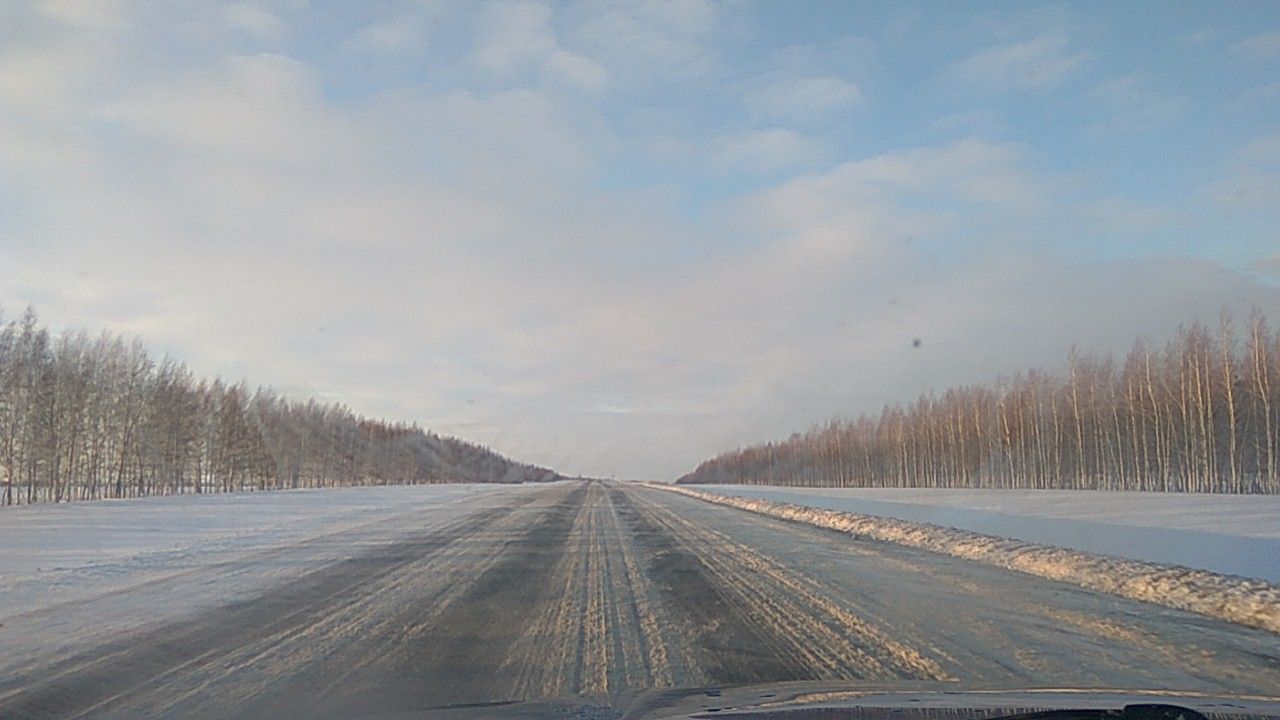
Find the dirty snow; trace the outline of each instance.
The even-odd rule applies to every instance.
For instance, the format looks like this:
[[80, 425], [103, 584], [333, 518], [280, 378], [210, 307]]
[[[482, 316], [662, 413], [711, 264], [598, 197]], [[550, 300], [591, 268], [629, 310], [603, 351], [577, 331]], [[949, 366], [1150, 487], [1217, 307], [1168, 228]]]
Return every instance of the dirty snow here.
[[1102, 554], [1280, 582], [1280, 496], [1258, 496], [1046, 490], [834, 488], [801, 488], [735, 485], [693, 486], [708, 492], [789, 503], [925, 523]]
[[1280, 633], [1280, 587], [1264, 581], [1189, 568], [1084, 552], [924, 523], [748, 497], [731, 496], [681, 486], [653, 485], [664, 489], [772, 517], [808, 524], [875, 540], [891, 542], [997, 566], [1124, 597], [1198, 613]]

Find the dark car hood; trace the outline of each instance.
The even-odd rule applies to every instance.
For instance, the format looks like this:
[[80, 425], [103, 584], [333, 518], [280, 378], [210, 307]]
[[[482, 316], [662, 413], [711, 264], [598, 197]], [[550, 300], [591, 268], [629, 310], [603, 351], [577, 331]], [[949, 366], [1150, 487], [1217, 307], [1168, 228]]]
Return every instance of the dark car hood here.
[[1280, 720], [1280, 696], [1220, 695], [1182, 691], [1070, 688], [985, 689], [933, 683], [899, 684], [893, 688], [845, 683], [788, 682], [736, 687], [648, 691], [607, 704], [578, 699], [439, 707], [407, 713], [382, 714], [372, 713], [360, 720], [529, 720], [541, 717], [568, 720], [871, 720], [980, 720], [1040, 710], [1079, 709], [1121, 709], [1128, 705], [1157, 703], [1184, 706], [1215, 719], [1234, 720], [1261, 718]]

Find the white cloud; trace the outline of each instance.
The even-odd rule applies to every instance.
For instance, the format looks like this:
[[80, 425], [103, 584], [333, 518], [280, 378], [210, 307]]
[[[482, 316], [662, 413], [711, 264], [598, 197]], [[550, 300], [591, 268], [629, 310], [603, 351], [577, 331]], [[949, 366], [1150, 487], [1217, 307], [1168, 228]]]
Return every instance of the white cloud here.
[[70, 25], [87, 28], [116, 28], [126, 25], [128, 14], [124, 0], [39, 0], [36, 5], [42, 13], [49, 17]]
[[228, 57], [217, 65], [182, 78], [180, 91], [167, 82], [136, 90], [98, 110], [99, 116], [155, 139], [264, 160], [293, 158], [317, 154], [326, 145], [337, 142], [333, 120], [324, 116], [321, 97], [306, 65], [285, 55], [263, 54]]
[[1248, 212], [1280, 221], [1280, 204], [1276, 203], [1280, 195], [1280, 132], [1252, 139], [1243, 144], [1233, 155], [1224, 172], [1210, 184], [1208, 193], [1211, 199], [1220, 206], [1227, 208], [1233, 213]]
[[1176, 227], [1178, 222], [1186, 219], [1180, 212], [1162, 207], [1157, 207], [1126, 199], [1113, 197], [1095, 200], [1082, 205], [1076, 214], [1080, 229], [1090, 228], [1090, 224], [1104, 233], [1125, 237], [1140, 236]]
[[948, 133], [956, 133], [967, 136], [984, 136], [991, 137], [1005, 135], [1006, 128], [998, 112], [991, 109], [980, 109], [947, 114], [933, 121], [930, 126], [937, 131]]
[[834, 75], [818, 75], [800, 76], [789, 74], [777, 74], [760, 78], [755, 86], [744, 93], [743, 103], [753, 115], [776, 121], [801, 123], [817, 119], [822, 119], [855, 105], [863, 98], [857, 85]]
[[420, 44], [424, 41], [425, 30], [414, 16], [401, 16], [387, 20], [382, 20], [364, 25], [348, 37], [342, 44], [345, 49], [356, 52], [389, 53], [398, 52]]
[[811, 164], [819, 160], [830, 151], [824, 142], [788, 128], [771, 127], [767, 128], [746, 130], [722, 136], [713, 143], [713, 158], [716, 164], [728, 170], [769, 173]]
[[[1280, 279], [1280, 252], [1268, 257], [1258, 258], [1251, 262], [1250, 269], [1258, 273]], [[1279, 239], [1276, 244], [1280, 244]]]
[[1216, 36], [1217, 32], [1207, 29], [1201, 29], [1196, 31], [1185, 33], [1174, 39], [1179, 45], [1191, 47], [1197, 47], [1206, 45]]
[[546, 68], [549, 73], [570, 83], [587, 89], [598, 90], [606, 86], [608, 78], [607, 73], [600, 64], [584, 56], [568, 52], [563, 49], [558, 49], [547, 59]]
[[1126, 132], [1140, 132], [1153, 129], [1185, 112], [1189, 106], [1188, 100], [1181, 95], [1158, 87], [1156, 81], [1148, 75], [1132, 73], [1107, 81], [1094, 89], [1093, 96], [1111, 114], [1105, 129]]
[[1280, 32], [1273, 32], [1253, 36], [1233, 43], [1229, 48], [1232, 53], [1245, 59], [1261, 62], [1280, 57]]
[[1025, 147], [1015, 143], [997, 143], [975, 138], [969, 138], [938, 147], [929, 147], [882, 155], [845, 165], [824, 176], [823, 181], [866, 190], [921, 193], [920, 198], [929, 198], [928, 193], [942, 193], [955, 196], [971, 202], [998, 205], [1008, 210], [1037, 208], [1045, 203], [1042, 182], [1035, 180], [1026, 166]]
[[584, 55], [569, 51], [559, 41], [552, 26], [553, 11], [546, 4], [524, 0], [487, 3], [483, 8], [478, 19], [479, 39], [472, 56], [477, 66], [496, 76], [506, 78], [526, 78], [544, 75], [550, 80], [594, 90], [604, 88], [609, 75], [598, 62]]
[[260, 6], [244, 2], [233, 2], [222, 5], [221, 12], [224, 22], [234, 28], [267, 38], [279, 37], [285, 26], [274, 14]]
[[483, 6], [478, 19], [479, 32], [477, 44], [472, 54], [477, 65], [486, 70], [499, 75], [526, 73], [541, 65], [557, 49], [557, 42], [550, 25], [552, 14], [548, 5], [530, 0], [513, 0], [501, 2], [489, 2]]
[[959, 77], [976, 84], [995, 89], [1042, 90], [1062, 82], [1088, 58], [1087, 53], [1071, 51], [1066, 34], [1052, 33], [1021, 42], [996, 45], [985, 48], [953, 64], [951, 71]]
[[688, 81], [707, 78], [716, 65], [716, 54], [711, 41], [718, 15], [717, 5], [709, 0], [641, 0], [625, 3], [608, 2], [603, 0], [586, 0], [573, 6], [566, 12], [566, 41], [575, 51], [588, 55], [600, 63], [610, 75], [641, 83]]
[[1246, 143], [1237, 153], [1241, 159], [1250, 162], [1280, 164], [1280, 131], [1272, 134], [1254, 139]]
[[21, 114], [27, 117], [39, 117], [64, 111], [73, 100], [68, 88], [63, 86], [62, 81], [73, 73], [89, 56], [82, 52], [75, 52], [73, 48], [56, 49], [34, 48], [12, 48], [0, 55], [0, 102], [7, 111]]

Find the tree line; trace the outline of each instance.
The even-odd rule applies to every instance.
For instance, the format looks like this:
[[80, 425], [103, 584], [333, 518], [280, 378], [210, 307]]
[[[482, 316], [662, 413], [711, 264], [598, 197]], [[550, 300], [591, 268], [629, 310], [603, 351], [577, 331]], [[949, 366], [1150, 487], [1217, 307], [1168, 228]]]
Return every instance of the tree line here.
[[910, 405], [889, 405], [878, 415], [831, 421], [785, 440], [743, 448], [710, 459], [677, 482], [854, 487], [911, 487], [1046, 488], [1280, 494], [1280, 332], [1272, 332], [1262, 314], [1255, 310], [1241, 329], [1225, 310], [1216, 328], [1197, 323], [1185, 327], [1161, 350], [1140, 338], [1122, 363], [1071, 351], [1062, 373], [1025, 372], [989, 385], [975, 384], [922, 395]]
[[428, 432], [413, 424], [393, 423], [362, 417], [341, 404], [291, 400], [269, 389], [198, 378], [183, 364], [170, 358], [154, 359], [141, 341], [105, 332], [92, 338], [83, 331], [52, 334], [30, 309], [20, 318], [0, 323], [0, 505], [175, 494], [366, 485], [459, 482], [516, 482], [556, 478], [552, 471], [512, 461], [479, 445]]

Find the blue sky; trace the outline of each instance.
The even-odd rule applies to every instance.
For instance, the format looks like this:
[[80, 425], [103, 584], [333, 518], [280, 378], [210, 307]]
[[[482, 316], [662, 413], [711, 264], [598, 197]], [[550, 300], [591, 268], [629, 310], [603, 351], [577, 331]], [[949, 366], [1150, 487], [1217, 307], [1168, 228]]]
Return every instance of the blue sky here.
[[1280, 323], [1280, 10], [1275, 3], [774, 3], [306, 2], [302, 0], [168, 3], [54, 0], [0, 5], [0, 301], [10, 314], [31, 302], [56, 327], [116, 328], [186, 360], [195, 370], [345, 401], [359, 412], [418, 421], [572, 473], [667, 478], [715, 452], [944, 387], [1035, 366], [1056, 367], [1072, 343], [1096, 353], [1122, 352], [1137, 334], [1166, 339], [1183, 323], [1259, 306]]

